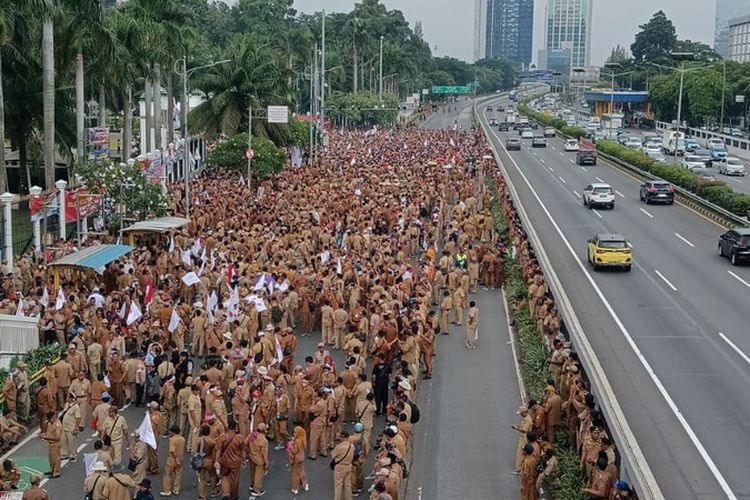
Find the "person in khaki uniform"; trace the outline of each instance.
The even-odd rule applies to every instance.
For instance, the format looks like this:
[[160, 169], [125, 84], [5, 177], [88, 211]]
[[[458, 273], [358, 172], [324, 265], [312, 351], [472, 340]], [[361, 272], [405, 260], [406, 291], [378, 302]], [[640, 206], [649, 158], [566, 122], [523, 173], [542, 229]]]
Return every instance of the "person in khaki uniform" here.
[[2, 392], [5, 400], [6, 407], [8, 414], [15, 415], [17, 407], [18, 391], [16, 384], [14, 372], [12, 372], [7, 378], [4, 384]]
[[104, 486], [108, 476], [108, 469], [106, 465], [101, 462], [95, 462], [92, 468], [92, 474], [87, 477], [84, 481], [84, 492], [91, 495], [91, 500], [107, 500], [103, 493]]
[[50, 470], [47, 474], [54, 478], [60, 477], [61, 473], [61, 451], [62, 425], [55, 411], [49, 411], [46, 416], [48, 423], [46, 431], [41, 433], [40, 438], [48, 442], [48, 458]]
[[76, 462], [78, 434], [81, 428], [82, 418], [82, 413], [75, 394], [70, 393], [65, 407], [63, 411], [62, 424], [62, 436], [61, 447], [63, 455], [61, 459], [68, 459]]
[[521, 422], [518, 424], [511, 427], [518, 432], [518, 440], [516, 453], [515, 472], [519, 474], [523, 459], [523, 449], [527, 442], [527, 433], [531, 430], [532, 424], [532, 420], [527, 407], [523, 406], [518, 408], [517, 414], [521, 417]]
[[18, 362], [16, 366], [17, 372], [14, 378], [17, 386], [17, 411], [20, 419], [27, 423], [29, 415], [30, 408], [29, 382], [27, 373], [25, 370], [26, 364], [23, 360]]
[[182, 476], [182, 471], [186, 447], [185, 439], [180, 434], [180, 429], [176, 426], [172, 426], [169, 431], [170, 433], [168, 453], [160, 496], [178, 496], [180, 492]]
[[457, 287], [453, 293], [454, 318], [454, 322], [457, 326], [461, 326], [463, 323], [463, 314], [466, 304], [466, 295], [462, 287]]
[[323, 305], [321, 308], [322, 341], [325, 345], [333, 345], [334, 340], [333, 329], [334, 322], [333, 317], [334, 309], [330, 305], [330, 303], [327, 299], [323, 301]]
[[92, 380], [95, 380], [98, 374], [101, 373], [101, 362], [103, 350], [103, 346], [95, 339], [88, 347], [87, 350], [88, 363], [89, 369], [89, 373]]
[[287, 446], [287, 457], [290, 465], [291, 481], [291, 492], [296, 496], [299, 492], [300, 487], [303, 487], [305, 491], [309, 491], [309, 486], [304, 466], [305, 456], [307, 444], [307, 440], [304, 428], [297, 426], [294, 429], [294, 437]]
[[91, 384], [89, 380], [85, 378], [85, 371], [79, 371], [76, 379], [72, 381], [69, 389], [70, 393], [76, 395], [77, 404], [79, 405], [81, 413], [81, 419], [79, 427], [85, 427], [87, 418], [89, 411], [89, 402], [91, 395]]
[[184, 437], [188, 438], [190, 429], [188, 414], [188, 402], [192, 393], [191, 388], [193, 381], [193, 377], [188, 376], [185, 381], [185, 386], [180, 389], [177, 394], [177, 405], [179, 412], [179, 421], [178, 426], [180, 427], [181, 433]]
[[[150, 419], [154, 435], [158, 438], [166, 427], [164, 424], [164, 418], [159, 408], [159, 404], [153, 401], [148, 404], [148, 415]], [[159, 473], [159, 464], [157, 451], [148, 446], [146, 450], [147, 458], [147, 469], [150, 474], [155, 475]]]
[[352, 500], [352, 465], [355, 449], [354, 445], [350, 440], [349, 432], [345, 430], [340, 433], [343, 439], [333, 450], [331, 454], [331, 464], [333, 467], [334, 491], [334, 500]]
[[49, 496], [46, 490], [40, 488], [40, 484], [43, 478], [38, 474], [33, 474], [30, 479], [30, 488], [22, 494], [22, 500], [50, 500]]
[[344, 335], [346, 326], [349, 320], [349, 316], [346, 310], [339, 306], [333, 313], [333, 338], [334, 348], [338, 349], [342, 347], [344, 343]]
[[53, 366], [53, 369], [57, 383], [57, 389], [56, 393], [57, 399], [57, 404], [59, 408], [63, 408], [67, 400], [67, 396], [72, 379], [75, 377], [72, 366], [67, 361], [68, 353], [64, 351], [60, 354], [62, 359]]
[[443, 335], [448, 335], [450, 332], [450, 324], [449, 317], [450, 313], [453, 308], [453, 300], [450, 291], [446, 290], [444, 293], [444, 297], [441, 303], [440, 308], [440, 325]]
[[251, 466], [251, 487], [250, 494], [253, 496], [259, 496], [264, 494], [263, 486], [263, 482], [268, 470], [268, 442], [265, 435], [267, 428], [264, 423], [260, 423], [257, 427], [257, 431], [251, 431], [247, 439], [248, 447], [248, 456]]
[[148, 462], [148, 450], [151, 449], [149, 445], [140, 439], [140, 434], [136, 431], [131, 434], [133, 438], [133, 443], [129, 450], [129, 457], [135, 464], [135, 469], [133, 472], [133, 479], [135, 482], [139, 482], [146, 478]]
[[312, 420], [310, 427], [310, 444], [308, 448], [308, 458], [315, 460], [318, 454], [323, 457], [327, 456], [325, 436], [325, 432], [328, 421], [327, 406], [327, 399], [324, 394], [324, 388], [319, 393], [318, 398], [309, 410]]
[[9, 491], [16, 490], [19, 482], [21, 479], [21, 472], [11, 459], [6, 459], [0, 468], [0, 491]]
[[118, 415], [117, 406], [111, 405], [108, 409], [108, 415], [104, 422], [101, 439], [106, 442], [106, 437], [109, 437], [111, 449], [110, 450], [114, 464], [121, 464], [122, 456], [122, 451], [123, 439], [127, 447], [129, 444], [129, 439], [127, 423], [124, 417]]
[[187, 447], [192, 448], [194, 443], [198, 440], [202, 417], [202, 411], [200, 395], [200, 387], [196, 384], [191, 387], [191, 395], [188, 401], [188, 417], [190, 429]]
[[129, 489], [136, 487], [136, 483], [128, 473], [122, 471], [122, 465], [115, 465], [111, 468], [113, 469], [106, 481], [102, 492], [106, 500], [131, 500], [132, 496]]
[[51, 392], [46, 378], [42, 377], [38, 382], [36, 390], [37, 413], [41, 432], [45, 432], [47, 428], [48, 422], [47, 414], [56, 410], [55, 396]]
[[474, 301], [471, 301], [469, 305], [469, 310], [467, 315], [466, 334], [466, 345], [467, 349], [476, 349], [476, 340], [478, 336], [479, 309]]

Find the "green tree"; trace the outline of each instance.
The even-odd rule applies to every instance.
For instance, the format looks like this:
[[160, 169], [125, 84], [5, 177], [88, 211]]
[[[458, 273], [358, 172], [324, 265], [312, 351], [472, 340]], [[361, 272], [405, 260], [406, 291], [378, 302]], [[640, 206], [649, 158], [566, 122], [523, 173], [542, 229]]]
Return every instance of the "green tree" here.
[[618, 44], [614, 47], [613, 47], [611, 52], [606, 61], [608, 63], [621, 63], [630, 59], [630, 53], [628, 49]]
[[707, 62], [714, 62], [720, 60], [721, 57], [713, 48], [706, 44], [701, 42], [696, 42], [689, 40], [678, 40], [674, 49], [677, 52], [686, 52], [693, 53], [695, 60]]
[[656, 61], [661, 59], [675, 49], [677, 42], [676, 31], [672, 21], [668, 19], [663, 11], [658, 10], [647, 23], [639, 26], [641, 31], [636, 34], [634, 42], [630, 48], [636, 63], [651, 62]]
[[[245, 173], [247, 166], [247, 160], [245, 155], [248, 145], [246, 134], [236, 134], [229, 139], [221, 142], [209, 153], [206, 160], [208, 166], [233, 169]], [[263, 179], [269, 176], [282, 171], [286, 164], [287, 158], [285, 151], [279, 148], [270, 139], [262, 138], [253, 138], [253, 146], [254, 156], [252, 166], [254, 179]]]

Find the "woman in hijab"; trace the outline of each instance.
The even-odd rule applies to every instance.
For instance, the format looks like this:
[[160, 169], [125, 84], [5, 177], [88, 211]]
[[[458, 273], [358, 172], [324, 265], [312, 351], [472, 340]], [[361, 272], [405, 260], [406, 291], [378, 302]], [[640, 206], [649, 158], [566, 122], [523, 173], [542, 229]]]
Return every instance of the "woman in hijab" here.
[[304, 468], [307, 444], [307, 438], [304, 428], [300, 426], [295, 426], [293, 439], [288, 442], [287, 447], [287, 452], [291, 475], [291, 492], [296, 496], [299, 492], [300, 485], [305, 491], [309, 491], [309, 486]]

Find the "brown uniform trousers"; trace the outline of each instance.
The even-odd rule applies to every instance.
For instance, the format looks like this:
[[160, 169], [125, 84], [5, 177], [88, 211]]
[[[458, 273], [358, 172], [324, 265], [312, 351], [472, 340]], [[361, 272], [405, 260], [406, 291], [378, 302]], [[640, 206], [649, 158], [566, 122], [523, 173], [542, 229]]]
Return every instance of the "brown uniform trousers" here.
[[332, 453], [332, 461], [336, 464], [334, 468], [334, 500], [352, 500], [352, 464], [354, 452], [354, 446], [348, 439], [338, 444], [334, 449]]

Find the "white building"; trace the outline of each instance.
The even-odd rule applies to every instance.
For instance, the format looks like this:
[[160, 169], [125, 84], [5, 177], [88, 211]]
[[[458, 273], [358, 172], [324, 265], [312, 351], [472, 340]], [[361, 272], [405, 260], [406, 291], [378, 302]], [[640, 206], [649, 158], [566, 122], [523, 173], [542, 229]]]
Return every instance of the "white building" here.
[[750, 0], [716, 0], [715, 26], [714, 43], [714, 48], [718, 54], [725, 58], [729, 57], [730, 20], [743, 16], [750, 15]]
[[750, 63], [750, 15], [729, 20], [728, 25], [728, 48], [727, 59], [741, 63]]
[[473, 55], [474, 62], [486, 58], [486, 45], [487, 23], [487, 0], [475, 0], [474, 38]]

